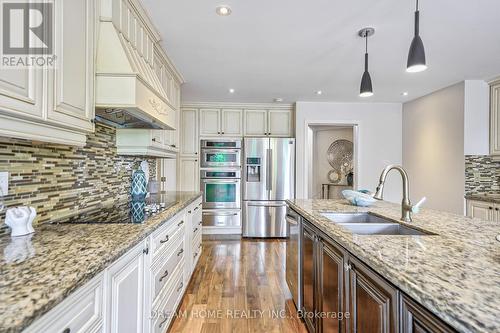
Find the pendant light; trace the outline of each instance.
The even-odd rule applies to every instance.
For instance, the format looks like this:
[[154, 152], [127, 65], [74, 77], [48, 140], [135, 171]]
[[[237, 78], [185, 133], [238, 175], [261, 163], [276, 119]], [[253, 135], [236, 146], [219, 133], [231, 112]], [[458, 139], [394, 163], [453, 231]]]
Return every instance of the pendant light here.
[[416, 0], [416, 6], [414, 27], [415, 31], [414, 36], [409, 51], [407, 62], [407, 67], [406, 71], [412, 73], [420, 72], [427, 69], [425, 53], [424, 46], [422, 41], [419, 35], [419, 11], [418, 0]]
[[365, 38], [365, 69], [362, 78], [360, 88], [360, 97], [369, 97], [373, 95], [373, 91], [371, 78], [368, 69], [368, 53], [367, 49], [368, 37], [373, 35], [375, 31], [373, 28], [364, 28], [358, 32], [358, 35], [363, 38]]

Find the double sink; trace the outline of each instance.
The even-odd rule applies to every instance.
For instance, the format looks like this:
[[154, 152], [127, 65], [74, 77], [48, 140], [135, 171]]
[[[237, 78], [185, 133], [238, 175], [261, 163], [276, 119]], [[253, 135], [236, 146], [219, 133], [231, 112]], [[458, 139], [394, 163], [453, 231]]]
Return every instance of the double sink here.
[[354, 234], [363, 235], [413, 235], [418, 236], [435, 235], [433, 233], [412, 228], [382, 217], [369, 213], [347, 213], [328, 212], [320, 214], [322, 215], [334, 223], [347, 229]]

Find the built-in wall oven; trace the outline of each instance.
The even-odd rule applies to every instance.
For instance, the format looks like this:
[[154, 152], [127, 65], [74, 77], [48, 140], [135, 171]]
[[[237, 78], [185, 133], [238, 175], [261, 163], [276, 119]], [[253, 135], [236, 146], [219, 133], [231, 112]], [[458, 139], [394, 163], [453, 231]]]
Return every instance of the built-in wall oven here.
[[203, 193], [203, 204], [202, 221], [204, 227], [213, 227], [205, 230], [212, 229], [212, 232], [219, 232], [223, 229], [236, 231], [241, 228], [241, 150], [242, 144], [241, 140], [235, 139], [207, 139], [201, 141], [201, 158], [200, 181], [200, 189]]
[[199, 172], [201, 173], [200, 182], [200, 189], [203, 193], [203, 209], [241, 209], [241, 171], [238, 169], [203, 169]]
[[213, 139], [201, 140], [201, 168], [226, 168], [230, 167], [233, 168], [241, 166], [241, 140]]

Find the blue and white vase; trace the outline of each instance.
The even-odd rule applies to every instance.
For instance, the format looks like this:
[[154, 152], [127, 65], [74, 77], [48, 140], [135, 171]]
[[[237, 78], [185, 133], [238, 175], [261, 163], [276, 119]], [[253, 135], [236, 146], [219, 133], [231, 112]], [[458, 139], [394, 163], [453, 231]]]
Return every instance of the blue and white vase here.
[[144, 222], [146, 216], [145, 211], [146, 202], [144, 200], [140, 200], [138, 201], [132, 201], [131, 206], [131, 219], [133, 223], [140, 223]]
[[147, 180], [146, 175], [141, 169], [134, 171], [132, 177], [131, 192], [132, 200], [136, 201], [145, 199], [147, 192]]

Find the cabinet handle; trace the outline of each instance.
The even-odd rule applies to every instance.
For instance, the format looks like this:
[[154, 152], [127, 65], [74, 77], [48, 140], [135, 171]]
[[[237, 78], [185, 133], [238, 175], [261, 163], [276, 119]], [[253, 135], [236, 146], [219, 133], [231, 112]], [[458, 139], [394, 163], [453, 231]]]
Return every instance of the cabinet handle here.
[[193, 256], [193, 258], [196, 258], [198, 254], [197, 251]]
[[70, 328], [66, 328], [61, 332], [64, 333], [70, 333], [71, 331], [71, 329]]
[[143, 249], [143, 253], [147, 255], [149, 252], [149, 247], [145, 247], [147, 248]]
[[171, 147], [176, 148], [176, 145], [174, 144], [172, 145], [171, 146]]
[[191, 214], [193, 212], [190, 210], [189, 209], [188, 214]]
[[180, 256], [184, 251], [182, 248], [177, 254], [177, 256]]
[[197, 226], [193, 231], [193, 233], [196, 233], [198, 230]]
[[192, 210], [195, 211], [200, 208], [199, 207], [199, 206], [196, 207]]
[[179, 227], [185, 222], [183, 220], [176, 225]]
[[182, 281], [178, 289], [177, 290], [178, 293], [183, 287], [183, 283]]
[[201, 220], [198, 224], [198, 225], [202, 225], [202, 221]]
[[159, 278], [159, 282], [161, 282], [164, 278], [168, 276], [169, 274], [168, 270], [166, 270], [164, 274], [165, 275], [163, 275]]
[[156, 142], [156, 138], [152, 138], [152, 141], [155, 142]]
[[162, 244], [165, 243], [169, 241], [169, 236], [168, 234], [164, 240], [160, 240], [161, 245]]
[[493, 210], [493, 207], [489, 207], [489, 210]]
[[350, 271], [352, 269], [352, 265], [350, 264], [346, 264], [348, 263], [344, 264], [344, 267], [345, 271]]

